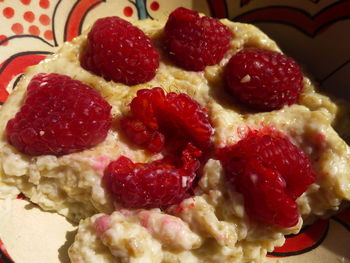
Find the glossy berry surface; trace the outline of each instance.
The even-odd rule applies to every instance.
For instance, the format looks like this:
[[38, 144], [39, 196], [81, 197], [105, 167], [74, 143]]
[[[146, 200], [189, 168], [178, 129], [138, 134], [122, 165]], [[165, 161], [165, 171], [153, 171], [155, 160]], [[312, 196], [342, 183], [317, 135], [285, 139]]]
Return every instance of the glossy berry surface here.
[[94, 146], [103, 141], [106, 137], [111, 125], [111, 115], [110, 117], [111, 106], [92, 88], [82, 83], [67, 76], [56, 74], [37, 74], [30, 82], [27, 88], [27, 95], [23, 104], [16, 116], [7, 123], [6, 132], [9, 143], [16, 147], [16, 149], [26, 154], [35, 156], [48, 154], [57, 155], [62, 155], [84, 150]]
[[310, 161], [304, 152], [292, 143], [285, 137], [278, 135], [256, 133], [251, 133], [236, 144], [219, 150], [219, 158], [223, 165], [227, 179], [234, 188], [243, 195], [246, 210], [249, 215], [257, 220], [268, 224], [277, 225], [283, 227], [291, 227], [297, 224], [299, 215], [297, 205], [295, 201], [300, 195], [306, 191], [309, 185], [315, 181], [316, 176], [312, 169]]
[[280, 53], [273, 51], [254, 48], [246, 48], [233, 56], [228, 63], [225, 69], [225, 77], [228, 89], [233, 95], [237, 99], [250, 108], [260, 111], [269, 111], [279, 109], [286, 105], [291, 105], [297, 102], [303, 86], [302, 82], [303, 78], [302, 73], [297, 63], [292, 59]]
[[172, 59], [181, 67], [187, 70], [200, 71], [209, 65], [213, 65], [219, 63], [229, 49], [230, 45], [230, 41], [232, 37], [232, 33], [229, 28], [216, 19], [204, 16], [205, 17], [200, 17], [198, 12], [181, 7], [171, 13], [165, 26], [164, 44], [167, 51]]
[[197, 147], [203, 150], [209, 147], [213, 130], [209, 121], [206, 109], [202, 108], [199, 104], [187, 95], [182, 93], [178, 94], [171, 92], [166, 94], [161, 88], [155, 88], [148, 90], [139, 90], [136, 97], [132, 101], [130, 105], [131, 115], [125, 117], [121, 119], [121, 126], [123, 130], [132, 142], [145, 148], [152, 152], [159, 152], [163, 150], [165, 144], [170, 148], [175, 148], [182, 149], [190, 142]]
[[108, 17], [99, 19], [95, 22], [88, 35], [88, 39], [87, 44], [81, 55], [81, 66], [85, 69], [92, 72], [97, 75], [101, 76], [107, 80], [111, 80], [129, 85], [134, 85], [147, 82], [153, 78], [159, 65], [159, 56], [149, 37], [144, 34], [141, 30], [130, 23], [118, 17]]
[[170, 155], [162, 159], [148, 163], [134, 163], [128, 158], [124, 156], [119, 157], [116, 161], [111, 162], [105, 171], [103, 180], [105, 185], [116, 201], [125, 207], [130, 208], [145, 208], [164, 207], [178, 203], [188, 196], [199, 165], [198, 159], [201, 155], [201, 151], [189, 144], [183, 152], [181, 158]]

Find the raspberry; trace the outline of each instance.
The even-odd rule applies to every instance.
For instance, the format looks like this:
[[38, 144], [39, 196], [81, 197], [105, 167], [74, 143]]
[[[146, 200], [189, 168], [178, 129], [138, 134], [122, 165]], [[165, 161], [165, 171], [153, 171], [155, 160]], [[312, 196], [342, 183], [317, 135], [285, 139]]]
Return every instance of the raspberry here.
[[192, 142], [195, 146], [203, 150], [209, 148], [211, 137], [213, 131], [207, 115], [206, 109], [200, 107], [198, 103], [185, 94], [182, 93], [178, 94], [172, 92], [167, 94], [160, 88], [154, 88], [150, 90], [145, 89], [137, 91], [137, 96], [132, 101], [130, 105], [132, 115], [121, 119], [121, 128], [134, 143], [147, 149], [152, 152], [160, 152], [166, 143], [168, 148], [174, 148], [182, 149], [188, 142]]
[[284, 55], [274, 51], [258, 49], [259, 48], [246, 48], [233, 56], [228, 63], [225, 70], [225, 77], [229, 91], [244, 104], [255, 110], [268, 111], [279, 109], [286, 105], [290, 105], [296, 103], [303, 87], [302, 81], [303, 77], [302, 73], [297, 63], [292, 59]]
[[243, 196], [246, 211], [251, 217], [268, 224], [277, 225], [283, 227], [291, 227], [298, 223], [298, 208], [295, 201], [285, 193], [285, 182], [278, 172], [276, 172], [272, 169], [267, 168], [257, 160], [251, 159], [246, 160], [232, 160], [226, 169], [225, 169], [230, 181]]
[[132, 117], [126, 117], [121, 120], [121, 126], [124, 131], [131, 140], [137, 145], [142, 146], [152, 152], [156, 153], [161, 152], [164, 146], [164, 141], [165, 139], [163, 134], [155, 130], [156, 131], [149, 130], [145, 124], [139, 120]]
[[181, 202], [184, 198], [188, 197], [191, 187], [196, 175], [195, 173], [199, 167], [199, 163], [198, 159], [202, 152], [190, 144], [186, 148], [182, 153], [182, 158], [180, 159], [174, 156], [168, 156], [163, 159], [147, 163], [133, 163], [129, 158], [122, 156], [115, 161], [111, 162], [105, 171], [103, 180], [104, 184], [116, 201], [128, 208], [150, 208], [159, 207], [163, 208], [167, 206]]
[[[116, 200], [126, 207], [133, 208], [140, 208], [163, 207], [178, 203], [190, 195], [190, 191], [196, 176], [197, 171], [201, 165], [199, 159], [202, 155], [202, 150], [208, 149], [213, 131], [208, 119], [206, 110], [184, 93], [177, 94], [172, 92], [167, 94], [160, 88], [154, 88], [149, 90], [145, 89], [138, 91], [136, 96], [130, 104], [131, 114], [121, 119], [120, 123], [122, 129], [133, 142], [153, 152], [161, 152], [166, 144], [167, 150], [164, 159], [145, 164], [135, 163], [125, 157], [121, 157], [109, 165], [105, 171], [104, 179], [105, 185]], [[181, 157], [177, 156], [180, 151]]]
[[255, 133], [252, 132], [245, 138], [240, 141], [236, 144], [219, 150], [219, 158], [223, 165], [227, 179], [235, 188], [239, 192], [243, 195], [246, 209], [248, 214], [252, 217], [266, 223], [286, 227], [294, 226], [298, 221], [298, 208], [295, 199], [307, 190], [308, 186], [315, 181], [316, 176], [312, 169], [310, 161], [304, 152], [292, 143], [286, 138], [279, 135]]
[[187, 8], [179, 8], [171, 13], [165, 26], [164, 44], [171, 58], [181, 67], [187, 70], [200, 71], [204, 69], [208, 65], [218, 64], [228, 50], [229, 50], [232, 33], [229, 28], [216, 19], [204, 16], [205, 17], [200, 17], [198, 12], [186, 9]]
[[8, 122], [6, 129], [8, 141], [20, 151], [26, 154], [35, 156], [49, 154], [57, 155], [62, 155], [79, 151], [92, 147], [103, 141], [106, 137], [107, 133], [111, 126], [111, 117], [110, 115], [111, 107], [95, 90], [79, 81], [74, 80], [67, 76], [56, 74], [42, 74], [35, 75], [28, 86], [26, 98], [22, 107], [15, 117]]
[[88, 35], [87, 45], [81, 56], [81, 66], [85, 69], [105, 78], [107, 81], [111, 80], [129, 85], [135, 85], [149, 81], [155, 76], [159, 63], [159, 56], [151, 41], [141, 30], [130, 23], [118, 17], [108, 17], [96, 20]]

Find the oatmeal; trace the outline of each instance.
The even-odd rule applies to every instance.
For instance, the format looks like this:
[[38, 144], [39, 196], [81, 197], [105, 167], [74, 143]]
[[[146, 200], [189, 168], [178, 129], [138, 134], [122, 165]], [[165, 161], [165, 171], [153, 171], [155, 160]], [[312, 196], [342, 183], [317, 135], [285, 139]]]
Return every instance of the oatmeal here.
[[[160, 63], [155, 77], [150, 81], [132, 86], [107, 80], [82, 68], [80, 64], [80, 55], [87, 42], [87, 32], [61, 47], [56, 53], [35, 66], [28, 68], [17, 88], [0, 110], [0, 198], [15, 197], [20, 191], [45, 210], [57, 212], [80, 224], [76, 239], [69, 251], [71, 262], [126, 262], [137, 263], [156, 262], [170, 263], [181, 262], [185, 263], [206, 262], [262, 262], [267, 252], [284, 243], [284, 235], [298, 233], [304, 220], [313, 215], [320, 216], [338, 210], [344, 200], [350, 200], [350, 148], [331, 127], [339, 108], [329, 98], [316, 92], [310, 80], [303, 76], [303, 87], [298, 103], [269, 112], [258, 113], [252, 112], [232, 101], [225, 89], [224, 68], [232, 56], [247, 46], [280, 52], [276, 43], [255, 27], [250, 25], [221, 20], [230, 30], [233, 36], [225, 56], [218, 64], [209, 66], [198, 72], [184, 70], [177, 66], [161, 51], [165, 22], [147, 20], [134, 22], [154, 43], [160, 54]], [[181, 203], [172, 205], [165, 210], [157, 209], [124, 209], [103, 186], [103, 177], [106, 167], [120, 156], [124, 156], [136, 163], [149, 163], [162, 158], [164, 153], [153, 153], [132, 144], [120, 130], [118, 121], [130, 111], [130, 104], [139, 90], [160, 87], [166, 92], [184, 93], [208, 110], [208, 116], [214, 131], [211, 142], [218, 148], [236, 144], [250, 130], [270, 127], [284, 133], [289, 140], [304, 151], [311, 160], [312, 167], [317, 175], [316, 181], [296, 200], [301, 215], [293, 227], [284, 228], [251, 220], [245, 208], [242, 194], [227, 186], [222, 164], [212, 156], [204, 165], [203, 172], [192, 197], [185, 198]], [[49, 155], [27, 156], [8, 143], [5, 131], [6, 124], [19, 110], [26, 95], [26, 89], [31, 79], [39, 73], [55, 73], [68, 76], [94, 88], [112, 107], [113, 122], [105, 140], [96, 146], [82, 151], [60, 156]], [[251, 81], [249, 75], [242, 79], [243, 83]]]

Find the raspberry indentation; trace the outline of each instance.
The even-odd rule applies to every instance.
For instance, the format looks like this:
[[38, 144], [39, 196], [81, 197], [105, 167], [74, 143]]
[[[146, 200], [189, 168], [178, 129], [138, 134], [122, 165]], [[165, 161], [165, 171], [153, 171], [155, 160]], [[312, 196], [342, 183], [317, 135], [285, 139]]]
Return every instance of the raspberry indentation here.
[[220, 149], [218, 156], [224, 168], [226, 177], [229, 182], [237, 191], [243, 195], [245, 208], [250, 217], [262, 222], [283, 227], [291, 227], [297, 224], [299, 216], [297, 204], [294, 200], [307, 190], [308, 186], [315, 181], [316, 176], [312, 169], [310, 160], [302, 150], [290, 142], [287, 138], [280, 135], [269, 134], [265, 134], [257, 132], [250, 132], [245, 139], [240, 140], [237, 144]]
[[232, 35], [232, 33], [229, 28], [216, 19], [204, 16], [200, 17], [198, 12], [181, 7], [171, 13], [165, 26], [165, 30], [164, 43], [167, 51], [172, 59], [181, 67], [187, 70], [200, 71], [209, 65], [213, 65], [219, 63], [229, 48]]
[[116, 161], [111, 162], [105, 171], [103, 180], [106, 187], [112, 195], [114, 199], [125, 207], [132, 208], [145, 208], [164, 207], [181, 202], [185, 198], [189, 196], [192, 184], [200, 164], [198, 159], [201, 155], [201, 151], [189, 143], [187, 147], [182, 153], [181, 158], [169, 155], [161, 160], [154, 161], [150, 163], [134, 163], [128, 158], [124, 156], [119, 157]]
[[207, 149], [210, 145], [211, 137], [213, 130], [209, 121], [206, 109], [201, 107], [197, 102], [192, 99], [187, 95], [182, 93], [178, 94], [171, 92], [167, 94], [160, 88], [154, 88], [150, 90], [139, 90], [136, 97], [132, 101], [130, 105], [131, 111], [131, 115], [121, 119], [121, 128], [132, 141], [134, 143], [147, 149], [152, 152], [161, 152], [165, 143], [168, 148], [172, 149], [176, 148], [182, 150], [190, 142], [202, 150]]
[[41, 155], [50, 154], [59, 156], [83, 150], [94, 146], [106, 139], [107, 133], [111, 126], [111, 115], [110, 117], [111, 106], [92, 88], [82, 83], [67, 76], [56, 74], [42, 74], [35, 75], [27, 87], [27, 95], [23, 104], [16, 116], [7, 123], [6, 131], [9, 143], [16, 147], [16, 149], [26, 154], [34, 156]]
[[302, 81], [303, 77], [302, 73], [297, 63], [292, 59], [280, 53], [274, 51], [255, 48], [246, 48], [233, 56], [228, 63], [225, 70], [225, 77], [229, 91], [239, 100], [244, 104], [253, 109], [261, 111], [269, 111], [279, 109], [286, 105], [291, 105], [297, 102], [301, 91], [303, 87]]
[[99, 19], [95, 22], [88, 35], [87, 44], [81, 55], [80, 61], [83, 68], [97, 75], [101, 76], [107, 80], [111, 80], [129, 85], [135, 85], [149, 81], [155, 76], [159, 63], [159, 56], [149, 37], [144, 34], [141, 30], [130, 23], [118, 17], [108, 17]]

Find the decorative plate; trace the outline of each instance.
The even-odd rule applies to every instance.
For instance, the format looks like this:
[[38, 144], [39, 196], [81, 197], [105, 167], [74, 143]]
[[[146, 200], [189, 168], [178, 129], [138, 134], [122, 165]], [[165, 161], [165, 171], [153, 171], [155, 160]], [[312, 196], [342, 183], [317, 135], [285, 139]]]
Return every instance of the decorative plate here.
[[[350, 90], [345, 88], [350, 85], [350, 71], [350, 0], [344, 0], [195, 0], [191, 1], [185, 0], [170, 1], [164, 0], [8, 0], [0, 0], [0, 106], [15, 87], [26, 67], [36, 64], [53, 52], [57, 46], [76, 37], [89, 25], [99, 17], [115, 15], [128, 19], [160, 18], [166, 15], [179, 5], [221, 18], [225, 17], [235, 21], [254, 23], [278, 42], [283, 50], [303, 64], [319, 84], [322, 89], [339, 97], [350, 99]], [[21, 198], [16, 200], [0, 201], [0, 259], [0, 263], [69, 262], [66, 251], [74, 235], [74, 228], [63, 218], [55, 214], [44, 212]], [[269, 261], [275, 262], [281, 260], [286, 263], [299, 262], [312, 262], [327, 263], [350, 262], [350, 210], [346, 210], [328, 220], [318, 220], [313, 225], [304, 227], [300, 234], [289, 236], [284, 246], [276, 248], [269, 256]]]

